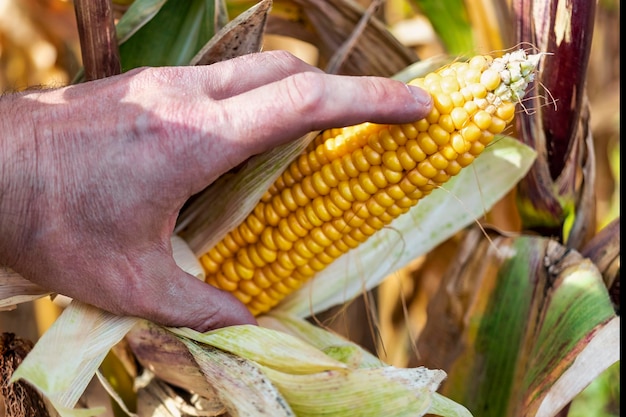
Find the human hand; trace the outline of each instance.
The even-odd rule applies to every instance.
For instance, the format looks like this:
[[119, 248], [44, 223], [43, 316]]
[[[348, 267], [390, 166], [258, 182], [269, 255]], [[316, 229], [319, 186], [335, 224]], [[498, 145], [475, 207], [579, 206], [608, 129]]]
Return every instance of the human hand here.
[[208, 66], [137, 69], [118, 76], [59, 89], [34, 91], [0, 96], [0, 264], [9, 266], [26, 278], [50, 290], [118, 314], [137, 316], [168, 326], [185, 326], [201, 331], [255, 321], [245, 307], [231, 295], [206, 284], [179, 269], [172, 257], [170, 239], [180, 209], [188, 198], [206, 187], [222, 174], [251, 156], [313, 131], [368, 121], [383, 123], [405, 123], [424, 117], [431, 108], [430, 97], [423, 91], [393, 80], [369, 77], [347, 77], [328, 75], [282, 51], [254, 54]]

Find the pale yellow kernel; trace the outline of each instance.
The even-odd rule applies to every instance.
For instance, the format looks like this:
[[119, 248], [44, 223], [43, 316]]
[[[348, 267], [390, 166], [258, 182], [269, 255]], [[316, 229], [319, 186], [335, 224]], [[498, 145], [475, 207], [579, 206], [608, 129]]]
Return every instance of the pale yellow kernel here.
[[467, 85], [461, 89], [460, 92], [463, 96], [466, 102], [466, 103], [471, 101], [475, 98], [474, 97], [469, 86], [470, 85]]
[[474, 69], [478, 71], [483, 71], [487, 65], [487, 61], [484, 56], [480, 55], [476, 55], [471, 58], [468, 63], [470, 68], [470, 69]]
[[[456, 130], [451, 114], [442, 114], [439, 119], [437, 123], [440, 127], [444, 129], [446, 132], [451, 133]], [[452, 110], [453, 113], [456, 108]]]
[[415, 162], [419, 162], [425, 159], [426, 155], [416, 140], [412, 139], [406, 142], [408, 143], [404, 146], [411, 157]]
[[397, 152], [393, 151], [386, 151], [382, 156], [382, 161], [384, 166], [394, 171], [402, 171], [403, 167], [398, 157]]
[[512, 120], [515, 114], [515, 109], [516, 105], [514, 103], [508, 102], [503, 102], [497, 109], [495, 113], [496, 116], [505, 121], [508, 123]]
[[493, 116], [491, 121], [491, 125], [489, 126], [488, 131], [494, 134], [496, 134], [500, 133], [505, 129], [507, 125], [505, 121], [496, 116]]
[[406, 135], [403, 131], [402, 126], [396, 125], [392, 125], [389, 127], [389, 131], [394, 140], [398, 146], [402, 146], [406, 143], [407, 139]]
[[362, 149], [356, 149], [352, 154], [352, 160], [354, 165], [359, 172], [367, 172], [370, 168], [371, 166], [368, 160], [365, 156]]
[[467, 85], [469, 86], [473, 84], [479, 83], [481, 74], [481, 71], [474, 68], [468, 68], [468, 69], [463, 75], [463, 77]]
[[468, 113], [465, 108], [461, 107], [455, 107], [451, 112], [450, 116], [454, 125], [455, 129], [459, 130], [465, 126], [468, 122], [470, 117]]
[[417, 137], [418, 131], [417, 127], [413, 124], [403, 124], [399, 126], [406, 137], [408, 139], [414, 139]]
[[358, 201], [365, 201], [370, 198], [370, 194], [365, 191], [356, 178], [354, 178], [349, 181], [350, 186], [350, 192], [354, 199]]
[[366, 193], [371, 194], [375, 193], [378, 189], [376, 186], [373, 182], [369, 174], [364, 172], [360, 174], [358, 178], [359, 184]]
[[400, 148], [399, 148], [397, 152], [397, 157], [401, 165], [403, 170], [407, 171], [413, 169], [417, 164], [417, 163], [411, 156], [405, 147], [404, 146]]
[[[413, 124], [418, 134], [420, 133], [418, 132], [423, 132], [427, 131], [429, 126], [430, 126], [430, 123], [424, 118], [425, 119], [421, 119]], [[417, 133], [414, 138], [413, 139], [417, 138]]]
[[397, 149], [398, 145], [388, 129], [382, 129], [379, 134], [379, 138], [381, 145], [385, 151], [393, 151]]
[[461, 92], [459, 91], [455, 91], [450, 93], [450, 97], [455, 107], [463, 107], [466, 102], [465, 98]]
[[443, 93], [450, 94], [454, 92], [458, 92], [460, 88], [457, 78], [456, 73], [441, 77], [440, 84]]
[[492, 122], [492, 117], [489, 113], [484, 110], [480, 110], [476, 112], [472, 118], [473, 121], [480, 130], [485, 130], [489, 128]]
[[[439, 112], [441, 114], [449, 114], [454, 107], [454, 105], [449, 95], [443, 93], [433, 94], [433, 102], [435, 107]], [[431, 120], [427, 118], [428, 120], [432, 122]]]
[[466, 111], [470, 117], [474, 115], [479, 109], [478, 105], [473, 101], [466, 101], [463, 107]]
[[423, 89], [425, 88], [424, 78], [419, 77], [414, 79], [413, 79], [408, 82], [409, 85], [413, 85], [419, 87]]
[[480, 78], [480, 83], [484, 85], [486, 89], [492, 91], [496, 89], [500, 85], [501, 79], [500, 74], [496, 71], [490, 68], [484, 70]]
[[422, 151], [428, 154], [432, 154], [436, 152], [438, 147], [437, 143], [432, 139], [428, 133], [423, 132], [418, 135], [417, 142]]
[[424, 78], [424, 85], [428, 88], [429, 88], [434, 85], [439, 85], [442, 77], [436, 72], [429, 72]]
[[476, 82], [478, 83], [471, 84], [469, 87], [471, 91], [474, 98], [477, 99], [484, 99], [487, 95], [488, 92], [486, 88], [483, 84]]
[[380, 166], [374, 166], [369, 172], [369, 176], [372, 181], [378, 189], [386, 188], [389, 183], [383, 172], [383, 168]]
[[462, 151], [459, 146], [460, 153], [466, 152], [468, 150], [471, 143], [478, 140], [481, 136], [482, 132], [473, 122], [469, 122], [465, 127], [461, 129], [460, 133], [464, 141], [464, 146]]
[[[431, 139], [435, 142], [437, 146], [441, 146], [447, 144], [450, 139], [450, 134], [438, 124], [433, 124], [429, 129], [428, 133]], [[425, 147], [422, 145], [423, 149]]]
[[431, 178], [435, 176], [437, 173], [437, 169], [433, 167], [433, 166], [429, 160], [428, 159], [423, 161], [418, 164], [417, 169], [423, 176], [427, 178]]

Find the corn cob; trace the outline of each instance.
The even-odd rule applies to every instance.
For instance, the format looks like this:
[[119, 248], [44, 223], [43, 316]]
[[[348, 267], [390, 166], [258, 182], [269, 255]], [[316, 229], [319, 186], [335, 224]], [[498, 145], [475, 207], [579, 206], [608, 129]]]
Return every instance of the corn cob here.
[[421, 199], [471, 163], [484, 149], [514, 118], [516, 103], [521, 100], [538, 64], [539, 55], [527, 55], [522, 49], [499, 58], [478, 55], [465, 62], [456, 62], [409, 83], [423, 88], [433, 96], [434, 107], [427, 117], [410, 124], [394, 125], [367, 123], [321, 132], [298, 158], [292, 162], [265, 194], [245, 220], [200, 258], [209, 284], [231, 292], [256, 315], [267, 311], [338, 257], [363, 242], [398, 216], [405, 213]]

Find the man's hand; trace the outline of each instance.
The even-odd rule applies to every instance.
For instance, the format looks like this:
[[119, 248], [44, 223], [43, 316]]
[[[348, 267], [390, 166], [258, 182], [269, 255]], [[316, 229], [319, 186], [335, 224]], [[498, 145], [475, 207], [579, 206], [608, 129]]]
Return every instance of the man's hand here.
[[135, 315], [165, 325], [190, 327], [200, 331], [255, 321], [246, 308], [231, 295], [210, 286], [183, 272], [173, 261], [170, 240], [178, 213], [188, 198], [249, 157], [313, 131], [365, 122], [404, 123], [424, 117], [431, 108], [430, 97], [423, 91], [392, 80], [369, 77], [347, 77], [327, 75], [284, 52], [257, 53], [210, 66], [137, 69], [118, 76], [64, 88], [7, 95], [0, 98], [0, 264], [9, 266], [26, 278], [46, 288], [121, 315]]

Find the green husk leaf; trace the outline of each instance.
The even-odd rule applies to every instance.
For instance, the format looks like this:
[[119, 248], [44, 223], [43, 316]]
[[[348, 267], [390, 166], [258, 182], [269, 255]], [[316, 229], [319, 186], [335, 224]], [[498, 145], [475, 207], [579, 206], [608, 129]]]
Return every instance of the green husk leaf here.
[[128, 317], [120, 317], [80, 302], [72, 301], [50, 328], [39, 340], [29, 354], [13, 374], [11, 381], [22, 379], [27, 381], [45, 395], [62, 417], [96, 415], [105, 410], [99, 409], [88, 410], [82, 409], [73, 409], [110, 349], [123, 338], [139, 319]]
[[378, 358], [360, 346], [335, 333], [315, 325], [299, 317], [273, 311], [259, 317], [258, 321], [261, 326], [278, 330], [293, 335], [319, 349], [335, 359], [347, 364], [351, 368], [365, 368], [386, 366], [387, 365]]
[[383, 415], [391, 417], [402, 416], [423, 416], [428, 410], [431, 403], [431, 396], [445, 377], [445, 372], [420, 368], [405, 369], [387, 366], [378, 368], [363, 368], [346, 371], [332, 370], [313, 374], [297, 375], [280, 372], [272, 369], [260, 367], [282, 394], [299, 417], [328, 415], [337, 417], [346, 416], [379, 417]]
[[135, 33], [155, 16], [167, 0], [135, 0], [125, 12], [116, 25], [116, 32], [118, 43], [122, 43]]
[[282, 332], [253, 325], [238, 325], [223, 328], [203, 333], [198, 332], [188, 328], [170, 328], [171, 332], [179, 336], [200, 342], [226, 351], [274, 369], [288, 371], [292, 373], [311, 373], [329, 369], [339, 370], [345, 369], [346, 365], [333, 359], [307, 343], [295, 337]]
[[493, 143], [471, 165], [449, 180], [442, 188], [435, 190], [406, 214], [393, 221], [389, 227], [379, 231], [358, 247], [340, 257], [278, 305], [274, 310], [301, 317], [306, 317], [325, 310], [335, 305], [342, 304], [367, 290], [376, 286], [389, 274], [399, 269], [444, 241], [485, 214], [498, 201], [515, 186], [526, 173], [534, 161], [535, 151], [510, 137], [501, 137]]

